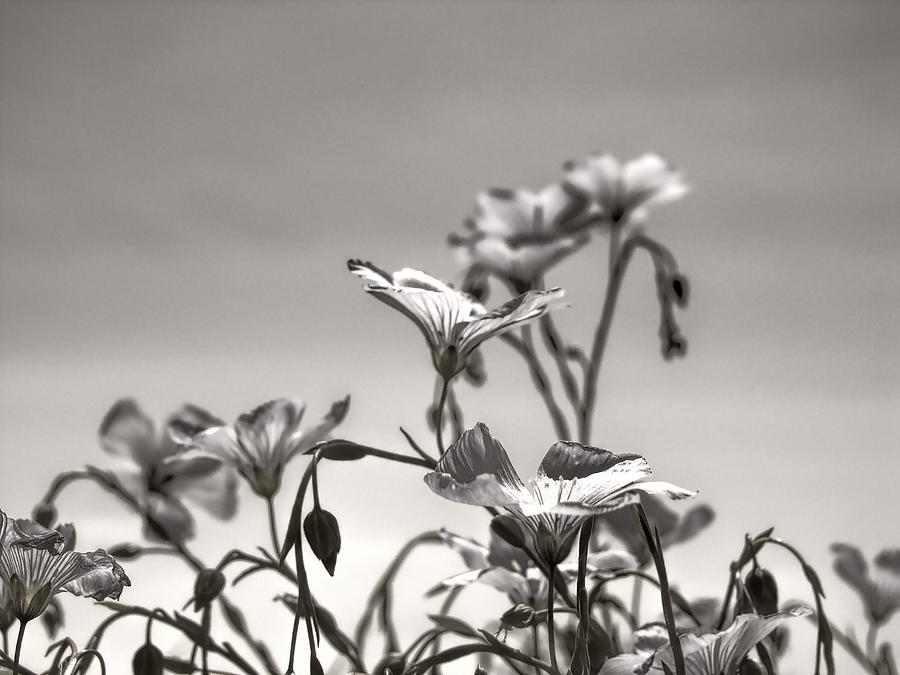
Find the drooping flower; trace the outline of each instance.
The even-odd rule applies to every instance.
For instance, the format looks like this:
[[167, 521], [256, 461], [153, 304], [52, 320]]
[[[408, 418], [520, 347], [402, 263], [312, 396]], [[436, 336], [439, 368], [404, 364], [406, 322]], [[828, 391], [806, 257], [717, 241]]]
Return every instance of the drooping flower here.
[[240, 416], [232, 426], [226, 426], [221, 424], [200, 430], [193, 434], [181, 432], [185, 440], [189, 435], [193, 447], [221, 458], [232, 465], [247, 481], [255, 493], [263, 497], [272, 497], [280, 487], [284, 468], [291, 459], [326, 438], [327, 434], [343, 420], [348, 409], [350, 396], [333, 403], [327, 415], [311, 426], [304, 428], [300, 427], [306, 407], [305, 403], [297, 399], [283, 398], [269, 401]]
[[555, 288], [545, 291], [527, 291], [490, 312], [466, 294], [423, 272], [407, 268], [391, 274], [370, 263], [351, 259], [348, 264], [350, 271], [366, 281], [365, 291], [409, 317], [419, 328], [429, 345], [434, 365], [438, 372], [448, 380], [463, 370], [468, 356], [484, 341], [540, 316], [559, 303], [564, 293], [563, 289]]
[[565, 183], [591, 198], [605, 221], [612, 224], [643, 220], [650, 206], [680, 199], [688, 192], [688, 187], [682, 180], [681, 174], [668, 162], [657, 154], [647, 153], [622, 165], [616, 158], [609, 154], [598, 152], [579, 162], [571, 162], [566, 165]]
[[856, 590], [862, 600], [867, 617], [875, 624], [886, 623], [896, 611], [900, 610], [900, 548], [882, 550], [874, 559], [874, 565], [871, 571], [859, 549], [849, 544], [835, 543], [830, 547], [835, 556], [833, 565], [836, 572], [846, 583]]
[[26, 520], [12, 521], [0, 510], [0, 577], [7, 590], [13, 614], [21, 621], [26, 622], [39, 616], [46, 608], [55, 594], [63, 591], [97, 600], [109, 598], [118, 599], [124, 587], [131, 583], [121, 566], [102, 549], [85, 553], [73, 551], [74, 531], [70, 526], [65, 530], [48, 530]]
[[[691, 633], [679, 637], [684, 657], [686, 675], [736, 675], [741, 663], [751, 649], [779, 626], [784, 620], [809, 615], [812, 611], [804, 606], [793, 610], [763, 617], [755, 614], [744, 614], [737, 616], [731, 626], [723, 631], [698, 637]], [[675, 673], [674, 659], [670, 645], [656, 651], [648, 658], [643, 654], [624, 654], [615, 657], [606, 662], [600, 671], [600, 675], [643, 675], [649, 673], [664, 673], [666, 668]]]
[[550, 447], [534, 476], [525, 484], [515, 471], [505, 450], [482, 422], [465, 431], [440, 459], [434, 471], [425, 476], [425, 481], [435, 493], [449, 500], [479, 506], [504, 507], [536, 540], [548, 532], [557, 543], [573, 537], [578, 526], [588, 516], [606, 513], [637, 501], [640, 493], [662, 494], [672, 499], [692, 498], [696, 493], [665, 482], [649, 481], [651, 470], [645, 459], [637, 454], [616, 454], [607, 450], [561, 440]]
[[182, 542], [194, 535], [194, 519], [181, 500], [186, 499], [196, 503], [217, 518], [226, 519], [234, 515], [236, 508], [236, 479], [233, 473], [218, 457], [191, 449], [175, 441], [170, 432], [173, 426], [190, 426], [194, 430], [224, 423], [195, 406], [185, 405], [168, 420], [168, 429], [159, 436], [155, 433], [153, 422], [132, 399], [123, 399], [114, 404], [103, 420], [99, 433], [101, 446], [108, 452], [126, 458], [129, 462], [108, 472], [98, 472], [110, 481], [110, 487], [123, 490], [134, 498], [136, 505], [145, 516], [144, 533], [148, 538]]
[[486, 270], [512, 285], [516, 292], [524, 292], [533, 288], [538, 277], [555, 264], [587, 243], [589, 236], [584, 226], [585, 221], [583, 217], [588, 201], [583, 195], [561, 183], [554, 183], [536, 192], [524, 189], [493, 189], [477, 194], [475, 214], [464, 222], [470, 232], [465, 236], [451, 234], [448, 242], [460, 251], [465, 265]]

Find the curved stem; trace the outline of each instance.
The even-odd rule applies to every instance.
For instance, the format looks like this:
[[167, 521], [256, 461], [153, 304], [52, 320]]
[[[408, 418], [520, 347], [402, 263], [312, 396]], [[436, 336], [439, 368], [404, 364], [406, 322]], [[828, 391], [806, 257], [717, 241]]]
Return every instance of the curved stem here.
[[22, 645], [25, 629], [29, 621], [22, 620], [20, 619], [18, 632], [15, 649], [12, 675], [19, 675], [19, 665]]

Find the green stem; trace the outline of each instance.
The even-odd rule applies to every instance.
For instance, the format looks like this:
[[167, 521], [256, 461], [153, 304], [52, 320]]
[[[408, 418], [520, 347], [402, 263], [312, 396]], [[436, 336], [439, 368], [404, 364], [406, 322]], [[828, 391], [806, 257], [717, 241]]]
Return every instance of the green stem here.
[[439, 459], [444, 454], [445, 448], [443, 441], [443, 415], [448, 393], [449, 381], [447, 378], [442, 378], [442, 382], [440, 391], [439, 400], [437, 406], [435, 423], [436, 431], [435, 429], [438, 454]]
[[639, 622], [642, 592], [642, 585], [640, 577], [635, 576], [631, 599], [631, 614], [634, 618], [635, 622]]
[[877, 623], [873, 621], [870, 621], [866, 636], [866, 653], [867, 657], [873, 664], [877, 662], [877, 634], [879, 627]]
[[22, 645], [25, 629], [29, 621], [20, 620], [18, 633], [16, 642], [12, 675], [19, 675], [19, 665]]
[[581, 403], [577, 383], [568, 362], [565, 350], [565, 345], [555, 326], [551, 313], [541, 315], [540, 324], [546, 346], [554, 358], [565, 393], [573, 409], [577, 413]]
[[594, 517], [588, 517], [582, 525], [579, 536], [579, 545], [578, 566], [576, 586], [576, 595], [579, 626], [580, 630], [576, 633], [576, 637], [581, 639], [581, 643], [576, 645], [575, 649], [582, 651], [582, 662], [585, 668], [585, 672], [591, 672], [588, 643], [590, 639], [590, 606], [586, 587], [587, 557], [592, 536], [594, 523]]

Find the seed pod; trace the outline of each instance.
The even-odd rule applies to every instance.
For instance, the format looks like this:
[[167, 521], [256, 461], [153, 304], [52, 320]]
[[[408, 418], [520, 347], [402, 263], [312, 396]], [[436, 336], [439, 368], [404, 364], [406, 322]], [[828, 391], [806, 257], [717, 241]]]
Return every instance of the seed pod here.
[[164, 657], [162, 653], [156, 646], [146, 641], [135, 653], [133, 658], [132, 665], [134, 675], [163, 675], [164, 669]]
[[755, 565], [745, 579], [745, 584], [756, 611], [760, 614], [768, 615], [778, 611], [778, 587], [774, 577], [768, 570]]
[[51, 503], [42, 501], [35, 506], [32, 512], [32, 520], [45, 528], [50, 528], [57, 518], [57, 512], [55, 506]]
[[685, 307], [688, 302], [690, 291], [689, 283], [687, 278], [679, 273], [675, 273], [670, 278], [670, 286], [673, 300], [678, 307]]
[[308, 543], [315, 556], [321, 560], [329, 575], [333, 576], [336, 563], [336, 559], [341, 547], [341, 536], [337, 520], [333, 514], [316, 506], [310, 512], [304, 520], [303, 528]]
[[220, 570], [208, 568], [201, 571], [196, 578], [194, 589], [194, 610], [199, 611], [204, 608], [208, 607], [211, 602], [218, 596], [224, 587], [226, 580], [224, 575]]

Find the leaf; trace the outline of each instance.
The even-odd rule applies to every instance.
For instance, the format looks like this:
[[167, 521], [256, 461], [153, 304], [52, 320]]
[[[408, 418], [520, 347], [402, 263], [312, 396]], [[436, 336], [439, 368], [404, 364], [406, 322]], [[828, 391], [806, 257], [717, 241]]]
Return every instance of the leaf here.
[[440, 614], [429, 614], [428, 617], [439, 627], [444, 630], [458, 634], [467, 637], [472, 637], [479, 638], [481, 633], [465, 622], [453, 616]]

